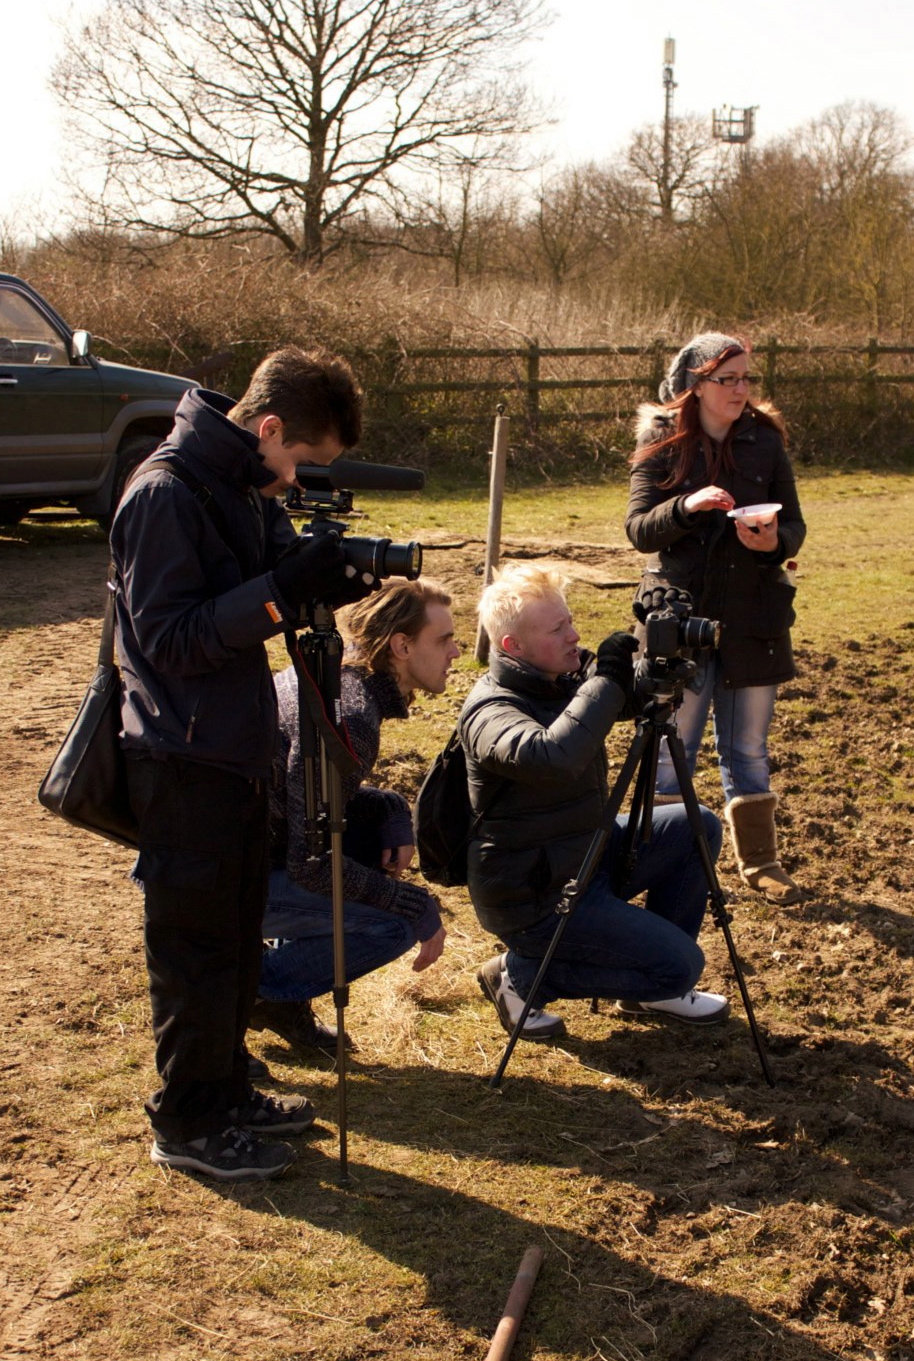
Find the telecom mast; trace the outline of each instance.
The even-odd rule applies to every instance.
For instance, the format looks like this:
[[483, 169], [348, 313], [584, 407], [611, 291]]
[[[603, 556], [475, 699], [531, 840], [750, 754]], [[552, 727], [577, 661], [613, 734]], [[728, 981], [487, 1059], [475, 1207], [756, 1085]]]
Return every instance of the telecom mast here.
[[741, 158], [744, 168], [748, 161], [751, 141], [755, 133], [755, 116], [758, 106], [752, 106], [739, 109], [725, 104], [719, 111], [715, 110], [712, 115], [712, 135], [716, 140], [741, 147]]
[[662, 160], [660, 193], [662, 218], [667, 221], [671, 221], [673, 217], [671, 183], [672, 142], [673, 94], [676, 87], [673, 72], [675, 57], [675, 41], [671, 36], [664, 41], [663, 63], [664, 111]]

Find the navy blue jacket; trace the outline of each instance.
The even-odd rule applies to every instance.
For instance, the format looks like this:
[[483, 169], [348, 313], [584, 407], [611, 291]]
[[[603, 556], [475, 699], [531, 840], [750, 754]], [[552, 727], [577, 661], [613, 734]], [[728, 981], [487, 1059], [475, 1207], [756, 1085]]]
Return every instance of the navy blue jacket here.
[[[226, 417], [233, 403], [223, 395], [194, 388], [181, 399], [170, 436], [136, 473], [115, 516], [110, 539], [116, 579], [116, 647], [122, 675], [122, 743], [125, 748], [185, 757], [249, 777], [268, 777], [276, 732], [276, 698], [264, 641], [296, 621], [278, 594], [270, 569], [296, 532], [278, 499], [264, 499], [256, 489], [275, 480], [260, 458], [257, 437]], [[191, 490], [170, 473], [162, 456], [175, 453], [211, 492], [229, 541]]]

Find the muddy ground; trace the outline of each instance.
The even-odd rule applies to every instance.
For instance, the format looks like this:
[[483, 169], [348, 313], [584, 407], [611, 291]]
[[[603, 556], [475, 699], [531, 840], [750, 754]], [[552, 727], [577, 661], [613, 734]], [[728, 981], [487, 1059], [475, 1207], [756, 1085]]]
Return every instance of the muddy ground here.
[[[39, 808], [34, 792], [94, 666], [106, 546], [93, 528], [65, 531], [49, 519], [0, 533], [2, 871], [0, 1186], [4, 1357], [318, 1357], [483, 1357], [524, 1245], [538, 1241], [548, 1254], [515, 1356], [729, 1361], [738, 1357], [912, 1361], [914, 1350], [912, 1011], [914, 832], [911, 778], [914, 627], [825, 655], [800, 649], [801, 676], [783, 690], [773, 741], [785, 863], [811, 891], [806, 903], [785, 911], [762, 904], [738, 884], [728, 850], [719, 869], [732, 898], [733, 929], [777, 1086], [763, 1083], [719, 932], [706, 931], [710, 980], [734, 995], [734, 1018], [721, 1035], [694, 1037], [564, 1004], [570, 1039], [554, 1050], [519, 1046], [502, 1098], [481, 1092], [503, 1040], [473, 978], [489, 950], [460, 892], [445, 895], [452, 951], [437, 978], [394, 971], [400, 1029], [376, 1034], [378, 993], [353, 1003], [356, 1194], [333, 1193], [333, 1076], [325, 1062], [306, 1078], [279, 1045], [260, 1049], [291, 1089], [311, 1090], [323, 1113], [324, 1141], [308, 1145], [300, 1168], [274, 1187], [217, 1191], [151, 1167], [141, 1101], [153, 1082], [136, 893], [127, 886], [128, 854], [61, 826]], [[540, 549], [598, 590], [635, 580], [630, 554], [549, 544]], [[466, 603], [475, 593], [483, 545], [431, 549], [428, 566]], [[406, 728], [384, 758], [390, 778], [414, 785], [423, 764], [422, 741]], [[269, 1276], [271, 1252], [313, 1274]], [[715, 778], [706, 772], [697, 785], [712, 807], [720, 804]], [[350, 1245], [349, 1266], [334, 1265], [339, 1242]]]

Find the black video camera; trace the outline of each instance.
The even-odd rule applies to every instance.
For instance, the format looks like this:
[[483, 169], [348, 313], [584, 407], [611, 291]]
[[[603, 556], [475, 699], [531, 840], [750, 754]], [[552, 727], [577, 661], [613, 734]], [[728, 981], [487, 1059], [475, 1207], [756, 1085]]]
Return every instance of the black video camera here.
[[328, 466], [302, 464], [296, 467], [297, 486], [286, 492], [286, 506], [290, 513], [308, 515], [312, 517], [302, 536], [333, 532], [341, 538], [346, 563], [358, 573], [367, 573], [379, 579], [397, 575], [413, 581], [420, 576], [422, 565], [422, 547], [417, 541], [398, 545], [389, 539], [352, 536], [343, 539], [347, 526], [337, 517], [361, 514], [353, 510], [353, 490], [422, 490], [426, 478], [421, 470], [363, 463], [356, 460], [337, 459]]

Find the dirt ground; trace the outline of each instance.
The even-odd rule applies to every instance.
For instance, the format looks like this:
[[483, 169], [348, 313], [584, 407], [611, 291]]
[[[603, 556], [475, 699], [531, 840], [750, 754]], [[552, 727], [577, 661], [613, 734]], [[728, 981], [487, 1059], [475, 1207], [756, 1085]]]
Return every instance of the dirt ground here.
[[[806, 904], [779, 911], [740, 888], [727, 850], [719, 870], [732, 899], [733, 929], [777, 1086], [764, 1084], [718, 931], [706, 930], [710, 977], [733, 994], [735, 1019], [713, 1039], [590, 1014], [583, 1003], [566, 1004], [570, 1040], [556, 1049], [519, 1045], [502, 1099], [479, 1092], [503, 1039], [474, 983], [474, 966], [490, 952], [461, 894], [447, 894], [453, 961], [437, 980], [395, 975], [415, 1014], [406, 1034], [373, 1044], [371, 1022], [356, 1008], [355, 1106], [368, 1112], [353, 1143], [367, 1205], [331, 1193], [333, 1138], [305, 1156], [313, 1180], [223, 1193], [151, 1167], [141, 1101], [153, 1082], [136, 893], [126, 884], [130, 855], [58, 824], [37, 806], [35, 789], [92, 673], [106, 548], [95, 530], [56, 535], [50, 520], [43, 531], [0, 531], [0, 784], [2, 788], [0, 1006], [2, 1022], [0, 1352], [5, 1358], [188, 1357], [483, 1357], [525, 1243], [540, 1241], [548, 1256], [515, 1356], [734, 1361], [738, 1357], [911, 1361], [914, 1356], [912, 1013], [914, 834], [911, 777], [914, 626], [825, 655], [800, 650], [800, 678], [783, 689], [774, 736], [785, 862], [811, 890]], [[630, 555], [557, 544], [541, 548], [597, 589], [635, 580]], [[475, 592], [483, 546], [472, 543], [429, 554], [430, 569], [464, 598]], [[271, 1245], [316, 1273], [279, 1286], [268, 1273]], [[387, 754], [388, 769], [413, 786], [424, 763], [418, 745]], [[310, 1079], [332, 1132], [332, 1073], [320, 1070]], [[331, 1265], [340, 1235], [362, 1256], [354, 1277]], [[719, 807], [716, 779], [708, 770], [696, 782], [707, 803]], [[291, 1083], [282, 1051], [262, 1050]]]

